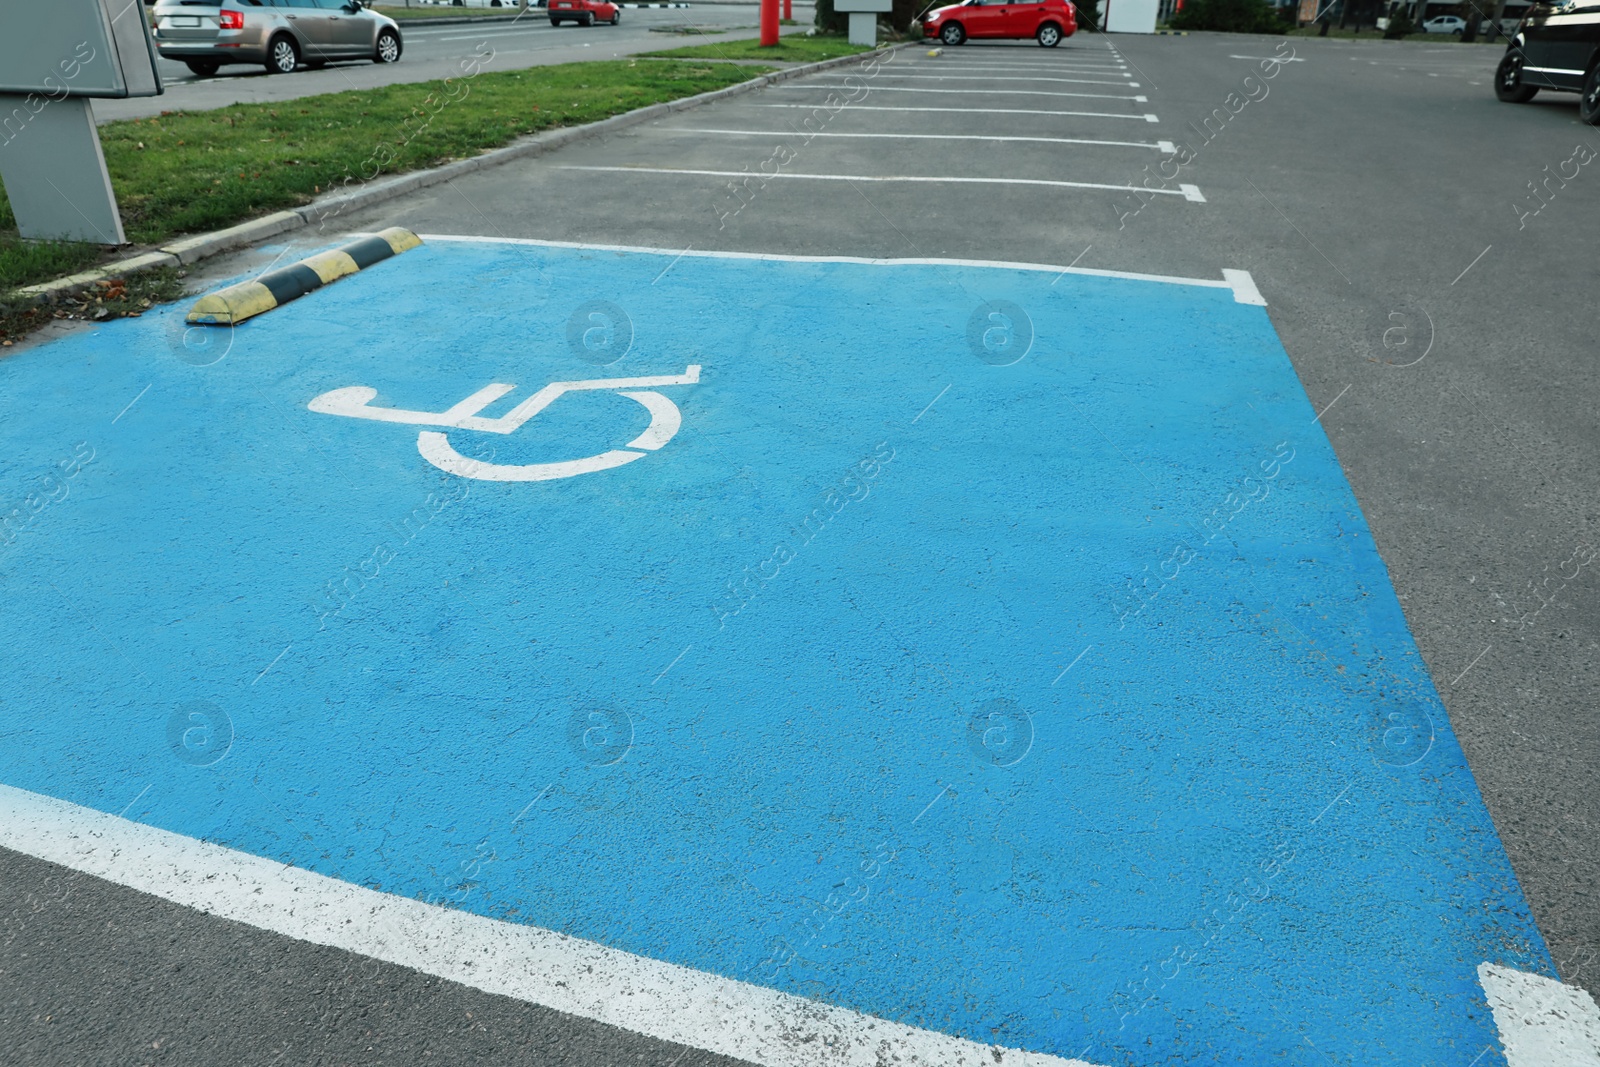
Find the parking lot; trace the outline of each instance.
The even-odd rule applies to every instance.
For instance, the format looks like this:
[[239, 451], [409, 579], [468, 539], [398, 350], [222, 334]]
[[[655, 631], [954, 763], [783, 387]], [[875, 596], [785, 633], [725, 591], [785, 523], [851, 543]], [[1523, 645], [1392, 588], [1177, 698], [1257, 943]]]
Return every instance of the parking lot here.
[[[1164, 135], [1152, 88], [1112, 48], [1082, 39], [1056, 50], [1006, 44], [973, 44], [929, 57], [921, 47], [894, 54], [871, 73], [841, 70], [783, 84], [756, 97], [724, 103], [599, 144], [585, 145], [518, 179], [532, 195], [549, 195], [561, 182], [584, 181], [604, 200], [626, 205], [625, 217], [542, 220], [541, 234], [566, 239], [594, 235], [597, 222], [611, 242], [686, 246], [696, 233], [715, 234], [719, 247], [766, 249], [835, 251], [834, 230], [854, 227], [864, 211], [872, 221], [858, 236], [882, 255], [957, 254], [961, 243], [991, 259], [1008, 246], [1030, 260], [1056, 262], [1069, 245], [1063, 213], [1082, 214], [1091, 203], [1115, 222], [1109, 204], [1133, 191], [1177, 146]], [[463, 184], [408, 207], [407, 218], [423, 230], [443, 225], [472, 189]], [[1180, 213], [1204, 201], [1202, 189], [1183, 181], [1157, 193], [1151, 212]], [[474, 228], [513, 236], [527, 233], [514, 209], [490, 225], [480, 216]], [[1020, 248], [999, 235], [1021, 230], [1029, 242]], [[819, 202], [836, 206], [826, 214], [811, 211]]]
[[[182, 326], [152, 317], [58, 343], [61, 368], [8, 382], [7, 414], [42, 463], [92, 435], [49, 427], [47, 397], [72, 384], [105, 425], [77, 502], [87, 510], [7, 582], [31, 604], [80, 603], [90, 624], [10, 638], [38, 694], [68, 647], [105, 661], [73, 682], [76, 705], [126, 707], [115, 746], [79, 746], [85, 723], [70, 716], [34, 726], [34, 747], [72, 758], [8, 769], [4, 782], [359, 886], [560, 932], [639, 958], [827, 1003], [847, 1013], [814, 1025], [849, 1046], [864, 1015], [914, 1030], [892, 1038], [940, 1063], [993, 1046], [1086, 1063], [1504, 1063], [1476, 969], [1487, 961], [1596, 989], [1594, 617], [1580, 556], [1594, 524], [1590, 284], [1596, 193], [1586, 173], [1534, 205], [1525, 187], [1591, 137], [1567, 98], [1499, 105], [1488, 86], [1498, 49], [1207, 35], [907, 48], [438, 186], [226, 265], [237, 276], [386, 225], [415, 229], [426, 246], [227, 334], [200, 360]], [[72, 1017], [83, 1058], [159, 1041], [171, 1062], [494, 1058], [497, 1062], [813, 1062], [802, 1024], [773, 1046], [730, 1038], [741, 1019], [671, 1011], [640, 972], [606, 971], [657, 1009], [612, 1015], [275, 919], [262, 931], [184, 910], [11, 854], [6, 878], [37, 887], [15, 971], [38, 989], [16, 1023], [49, 1049], [39, 1016]], [[634, 448], [615, 470], [561, 477], [446, 477], [472, 467], [320, 396], [361, 386], [407, 413], [443, 412], [486, 385], [620, 379], [477, 461], [519, 469]], [[229, 720], [227, 759], [158, 760], [172, 707]], [[129, 939], [175, 973], [166, 1008], [115, 987], [116, 955]], [[366, 578], [308, 614], [305, 603], [343, 560]], [[236, 1021], [199, 1042], [184, 1013], [197, 1002]], [[111, 517], [148, 507], [147, 530], [110, 549]], [[411, 532], [393, 562], [366, 555], [394, 524]], [[128, 916], [115, 938], [83, 920], [100, 911]]]

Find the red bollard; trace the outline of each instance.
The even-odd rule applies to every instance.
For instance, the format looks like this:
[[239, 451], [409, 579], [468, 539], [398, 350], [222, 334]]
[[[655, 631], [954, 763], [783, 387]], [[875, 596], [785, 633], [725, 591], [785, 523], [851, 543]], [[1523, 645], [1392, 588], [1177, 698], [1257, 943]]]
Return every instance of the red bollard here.
[[782, 15], [783, 19], [792, 21], [793, 17], [792, 10], [792, 0], [783, 0], [783, 6]]
[[779, 13], [778, 0], [761, 0], [759, 45], [763, 47], [776, 46], [779, 41]]

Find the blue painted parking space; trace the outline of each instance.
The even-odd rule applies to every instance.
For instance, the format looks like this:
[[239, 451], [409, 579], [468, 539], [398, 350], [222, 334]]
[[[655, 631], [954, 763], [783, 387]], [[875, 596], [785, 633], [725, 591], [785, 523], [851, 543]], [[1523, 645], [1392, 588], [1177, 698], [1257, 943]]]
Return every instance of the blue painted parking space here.
[[1267, 315], [1247, 286], [981, 264], [784, 259], [435, 240], [234, 329], [194, 334], [170, 308], [0, 360], [1, 555], [2, 782], [405, 897], [544, 928], [976, 1041], [1107, 1063], [1444, 1063], [1500, 1062], [1478, 964], [1554, 972], [1355, 501]]

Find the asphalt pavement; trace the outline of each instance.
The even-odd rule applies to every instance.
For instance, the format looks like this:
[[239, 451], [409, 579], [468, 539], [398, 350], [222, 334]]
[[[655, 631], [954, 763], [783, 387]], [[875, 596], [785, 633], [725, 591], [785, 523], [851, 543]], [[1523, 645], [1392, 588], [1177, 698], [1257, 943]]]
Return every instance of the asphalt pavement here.
[[[1575, 97], [1546, 94], [1525, 107], [1497, 103], [1489, 83], [1498, 48], [1203, 34], [1175, 37], [1081, 35], [1047, 51], [1030, 42], [905, 49], [869, 73], [828, 71], [444, 184], [209, 269], [209, 277], [245, 274], [352, 234], [399, 224], [426, 235], [656, 249], [663, 277], [704, 253], [1057, 266], [1173, 279], [1218, 279], [1220, 268], [1248, 271], [1349, 488], [1378, 554], [1358, 596], [1395, 597], [1449, 721], [1429, 722], [1428, 742], [1463, 753], [1470, 772], [1424, 763], [1418, 779], [1465, 792], [1455, 816], [1440, 813], [1429, 835], [1470, 828], [1479, 793], [1494, 831], [1469, 836], [1489, 864], [1459, 884], [1494, 883], [1495, 832], [1515, 875], [1501, 904], [1447, 898], [1429, 913], [1446, 927], [1525, 902], [1550, 954], [1543, 970], [1600, 993], [1600, 789], [1600, 725], [1595, 718], [1597, 620], [1588, 547], [1597, 533], [1591, 291], [1598, 192], [1589, 168], [1561, 168], [1595, 134], [1576, 120]], [[26, 1063], [412, 1062], [701, 1064], [720, 1061], [703, 1048], [673, 1044], [195, 912], [8, 851], [4, 1015]], [[1388, 1061], [1357, 1033], [1386, 1025], [1376, 1014], [1326, 1035], [1290, 1025], [1305, 988], [1279, 984], [1272, 993], [1286, 1020], [1271, 1062], [1501, 1063], [1499, 1049], [1464, 1042]], [[697, 344], [742, 346], [765, 319], [802, 311], [828, 322], [822, 274], [797, 287], [751, 267], [736, 317], [720, 317], [684, 295], [705, 329]], [[1157, 420], [1129, 427], [1087, 398], [1073, 417], [1122, 452], [1144, 516], [1170, 505], [1159, 447], [1181, 432]], [[566, 266], [486, 259], [480, 276], [537, 311], [599, 294], [625, 306], [661, 299], [619, 272], [616, 293], [549, 290]], [[1056, 1049], [1094, 1063], [1267, 1062], [1264, 1044], [1248, 1052], [1182, 1044], [1194, 1020], [1175, 1009], [1175, 1043], [1144, 1056], [1121, 1045], [1114, 1019], [1086, 1048]], [[1231, 569], [1242, 590], [1236, 611], [1274, 633], [1338, 614], [1338, 597], [1294, 599]], [[1406, 929], [1377, 873], [1346, 895], [1352, 951], [1363, 928], [1406, 948]], [[1174, 325], [1172, 371], [1199, 395], [1238, 372], [1229, 346], [1199, 349]], [[1288, 721], [1320, 747], [1317, 702], [1339, 711], [1330, 687], [1242, 723], [1267, 735]], [[1386, 842], [1416, 848], [1393, 808], [1357, 809], [1367, 825], [1335, 831], [1375, 855]], [[886, 313], [876, 337], [868, 313], [854, 349], [860, 364], [918, 324]], [[1020, 1005], [984, 1039], [1010, 1045], [1060, 990]], [[969, 1008], [1029, 960], [1025, 948], [1003, 968], [975, 959]], [[1345, 650], [1318, 638], [1304, 658], [1402, 658], [1405, 643]], [[909, 291], [946, 294], [963, 319], [980, 283], [967, 275]], [[1307, 801], [1324, 816], [1364, 800], [1334, 785]], [[932, 1027], [933, 1009], [913, 982], [895, 1010]], [[1299, 793], [1295, 759], [1258, 783], [1265, 793]], [[952, 892], [1009, 892], [1025, 904], [1036, 883], [989, 886], [985, 876]], [[1161, 314], [1130, 301], [1125, 328], [1163, 330]], [[1104, 331], [1102, 296], [1073, 287], [1087, 322]], [[1221, 305], [1194, 311], [1251, 352]], [[448, 307], [442, 328], [470, 331], [487, 312]], [[1179, 743], [1152, 790], [1201, 756]], [[1143, 676], [1133, 657], [1100, 668], [1135, 689]], [[1100, 508], [1077, 499], [1084, 519], [1132, 513], [1107, 497]], [[433, 279], [377, 299], [394, 303], [441, 290]], [[1011, 870], [1023, 845], [993, 846], [992, 869]], [[908, 624], [883, 604], [866, 607], [886, 633]], [[1281, 403], [1284, 390], [1264, 374], [1253, 403]], [[918, 421], [958, 402], [930, 389]], [[1301, 564], [1327, 563], [1329, 548], [1308, 539]], [[838, 667], [853, 679], [880, 670], [866, 657]], [[1294, 873], [1307, 895], [1333, 867]], [[439, 38], [438, 64], [473, 44]], [[959, 993], [961, 972], [949, 969], [928, 980]], [[1005, 641], [1026, 642], [1026, 626], [1000, 623]], [[854, 300], [869, 313], [879, 296], [863, 285]], [[1079, 662], [1065, 642], [1057, 681]], [[1414, 926], [1416, 953], [1439, 948]], [[1114, 383], [1116, 369], [1095, 365], [1096, 382]], [[356, 75], [356, 67], [282, 81]]]
[[[971, 114], [992, 99], [876, 92], [839, 114], [824, 132], [868, 136], [814, 139], [789, 170], [835, 175], [1017, 178], [1141, 185], [1164, 154], [1130, 145], [901, 140], [888, 134], [970, 133], [990, 137], [1182, 142], [1195, 156], [1175, 183], [1196, 184], [1206, 200], [1041, 186], [771, 180], [744, 197], [727, 190], [728, 177], [669, 174], [670, 169], [757, 173], [825, 89], [774, 90], [419, 195], [350, 225], [402, 224], [424, 231], [623, 244], [885, 257], [930, 256], [1054, 263], [1196, 277], [1224, 262], [1253, 273], [1274, 323], [1353, 485], [1522, 885], [1565, 978], [1600, 993], [1599, 795], [1600, 725], [1588, 711], [1596, 685], [1596, 603], [1573, 556], [1597, 536], [1590, 366], [1593, 267], [1584, 265], [1600, 189], [1586, 175], [1540, 187], [1581, 145], [1600, 151], [1593, 130], [1578, 122], [1572, 95], [1547, 93], [1525, 106], [1499, 104], [1491, 89], [1498, 48], [1197, 34], [1186, 37], [1109, 37], [1140, 89], [1049, 83], [1051, 90], [1150, 96], [1150, 104], [1073, 98], [1072, 107], [1123, 115], [1065, 121], [1044, 115]], [[972, 44], [935, 58], [909, 52], [904, 62], [911, 73], [952, 75], [1000, 54], [1037, 77], [1107, 78], [1065, 68], [1103, 59], [1109, 38], [1079, 35], [1052, 53], [1027, 44]], [[548, 212], [537, 194], [585, 172], [607, 191], [601, 210]], [[1293, 52], [1272, 80], [1243, 84], [1263, 60]], [[921, 82], [943, 90], [1004, 82]]]
[[[427, 20], [407, 20], [400, 25], [405, 49], [398, 64], [382, 65], [364, 61], [333, 63], [318, 71], [303, 67], [291, 75], [269, 75], [261, 65], [227, 66], [212, 77], [197, 77], [181, 63], [163, 60], [158, 63], [167, 92], [157, 97], [93, 102], [97, 122], [145, 117], [166, 111], [215, 109], [237, 103], [270, 102], [338, 92], [459, 77], [465, 60], [487, 71], [523, 69], [534, 66], [602, 59], [717, 41], [720, 32], [755, 29], [759, 11], [757, 4], [713, 3], [673, 9], [647, 8], [623, 10], [621, 24], [580, 27], [568, 22], [553, 28], [544, 9], [532, 8], [521, 20], [431, 26]], [[782, 28], [784, 33], [804, 33], [811, 25], [813, 9], [809, 4], [795, 4], [798, 26]]]

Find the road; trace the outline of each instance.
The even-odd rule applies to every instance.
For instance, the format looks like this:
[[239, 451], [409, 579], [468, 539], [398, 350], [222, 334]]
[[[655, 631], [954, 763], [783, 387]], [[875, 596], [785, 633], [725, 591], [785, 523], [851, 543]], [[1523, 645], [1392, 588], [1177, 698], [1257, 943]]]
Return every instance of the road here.
[[[672, 28], [743, 29], [753, 37], [757, 21], [757, 4], [699, 4], [687, 9], [627, 9], [619, 26], [578, 27], [568, 23], [552, 28], [543, 12], [533, 8], [523, 21], [465, 25], [431, 26], [421, 20], [403, 22], [404, 53], [400, 62], [389, 67], [366, 62], [332, 64], [319, 72], [303, 68], [288, 77], [269, 75], [261, 67], [229, 66], [211, 78], [198, 78], [180, 63], [161, 61], [159, 65], [167, 91], [160, 97], [94, 101], [95, 118], [100, 122], [157, 115], [163, 111], [211, 109], [241, 103], [277, 101], [350, 90], [460, 77], [462, 60], [492, 51], [494, 57], [482, 70], [514, 70], [535, 66], [608, 58], [717, 40], [662, 31]], [[794, 8], [800, 27], [784, 27], [784, 33], [805, 32], [812, 22], [812, 7], [798, 4]]]
[[[830, 71], [426, 190], [337, 224], [351, 234], [390, 225], [498, 243], [431, 245], [264, 319], [223, 379], [160, 373], [159, 428], [223, 403], [244, 445], [184, 427], [176, 444], [260, 475], [251, 502], [316, 534], [258, 531], [191, 559], [177, 531], [148, 551], [209, 590], [193, 618], [162, 588], [143, 666], [162, 702], [224, 672], [243, 740], [262, 700], [288, 709], [258, 730], [275, 767], [137, 792], [144, 761], [109, 757], [71, 722], [30, 725], [29, 746], [70, 753], [89, 806], [225, 842], [279, 828], [226, 805], [295, 805], [295, 829], [316, 836], [367, 735], [383, 818], [323, 841], [251, 845], [258, 853], [387, 887], [409, 846], [433, 873], [478, 854], [505, 861], [480, 884], [574, 934], [727, 975], [762, 922], [793, 931], [828, 913], [816, 960], [770, 980], [779, 988], [980, 1041], [1109, 1063], [1504, 1063], [1469, 968], [1492, 955], [1600, 993], [1597, 615], [1588, 567], [1598, 475], [1590, 304], [1600, 189], [1586, 168], [1533, 202], [1527, 187], [1595, 140], [1568, 97], [1503, 106], [1489, 90], [1496, 49], [1196, 34], [1181, 38], [1077, 37], [1053, 53], [1023, 44], [903, 51], [821, 127], [804, 122], [847, 79]], [[723, 1062], [716, 1025], [688, 1017], [679, 1042], [548, 1008], [185, 908], [8, 851], [4, 1022], [28, 1062], [412, 1062], [701, 1064]], [[240, 576], [231, 558], [258, 553], [289, 573], [324, 541], [357, 540], [377, 487], [423, 466], [408, 447], [350, 466], [376, 439], [356, 419], [305, 421], [317, 449], [254, 435], [247, 417], [286, 380], [306, 395], [369, 381], [392, 404], [438, 412], [502, 369], [562, 348], [561, 325], [596, 299], [628, 308], [630, 341], [655, 372], [704, 363], [677, 440], [628, 466], [650, 489], [637, 497], [561, 496], [562, 512], [447, 519], [321, 653], [357, 696], [242, 655], [225, 642], [275, 572]], [[419, 669], [496, 673], [478, 648], [501, 649], [543, 687], [587, 687], [644, 708], [615, 777], [507, 783], [527, 755], [490, 694]], [[1167, 573], [1169, 540], [1231, 488], [1230, 465], [1270, 455], [1279, 416], [1294, 421], [1304, 525], [1261, 541], [1243, 524], [1179, 586], [1117, 619], [1078, 575]], [[883, 431], [901, 453], [789, 571], [769, 537], [810, 503], [771, 488], [797, 467], [813, 482]], [[948, 332], [1002, 298], [1033, 308], [1040, 352], [1017, 363], [1029, 387], [1009, 392], [945, 368]], [[1165, 906], [1240, 871], [1272, 881], [1273, 900], [1182, 981], [1199, 914]], [[962, 765], [968, 705], [996, 691], [1032, 693], [1038, 753], [973, 741], [1009, 779]], [[821, 902], [867, 870], [876, 827], [902, 846], [874, 912]], [[104, 637], [75, 622], [21, 663], [43, 688], [64, 646], [114, 661]], [[1164, 289], [1128, 275], [1218, 281], [1222, 268], [1247, 271], [1267, 304], [1264, 318], [1218, 289]], [[339, 239], [332, 230], [212, 266], [210, 277], [245, 275]], [[1356, 704], [1436, 691], [1442, 705], [1385, 714], [1369, 760]], [[69, 582], [96, 530], [61, 526], [39, 569]], [[676, 624], [634, 611], [724, 584], [720, 635], [696, 599]], [[85, 342], [53, 353], [87, 389], [115, 355]], [[519, 846], [503, 825], [549, 795], [554, 806]], [[1004, 276], [994, 264], [1051, 264], [1117, 275]], [[74, 689], [90, 703], [128, 683], [109, 665]], [[208, 475], [171, 506], [226, 509]], [[870, 260], [937, 260], [922, 274], [872, 276]], [[550, 545], [603, 563], [568, 582]], [[303, 729], [317, 769], [297, 777], [288, 731]], [[448, 291], [453, 256], [474, 299], [429, 307]], [[707, 253], [851, 258], [851, 263], [716, 259]], [[1095, 556], [1106, 529], [1150, 555]], [[410, 793], [382, 772], [422, 760]], [[1215, 419], [1187, 421], [1184, 397], [1219, 406]], [[949, 571], [950, 617], [924, 589]], [[479, 795], [518, 800], [491, 826]], [[349, 507], [353, 536], [315, 517]], [[954, 732], [936, 725], [945, 702], [964, 709]], [[813, 443], [793, 453], [763, 451], [774, 437]], [[444, 780], [454, 766], [475, 768], [470, 790]], [[1046, 423], [1040, 396], [1074, 397]], [[823, 755], [776, 762], [785, 744]]]

